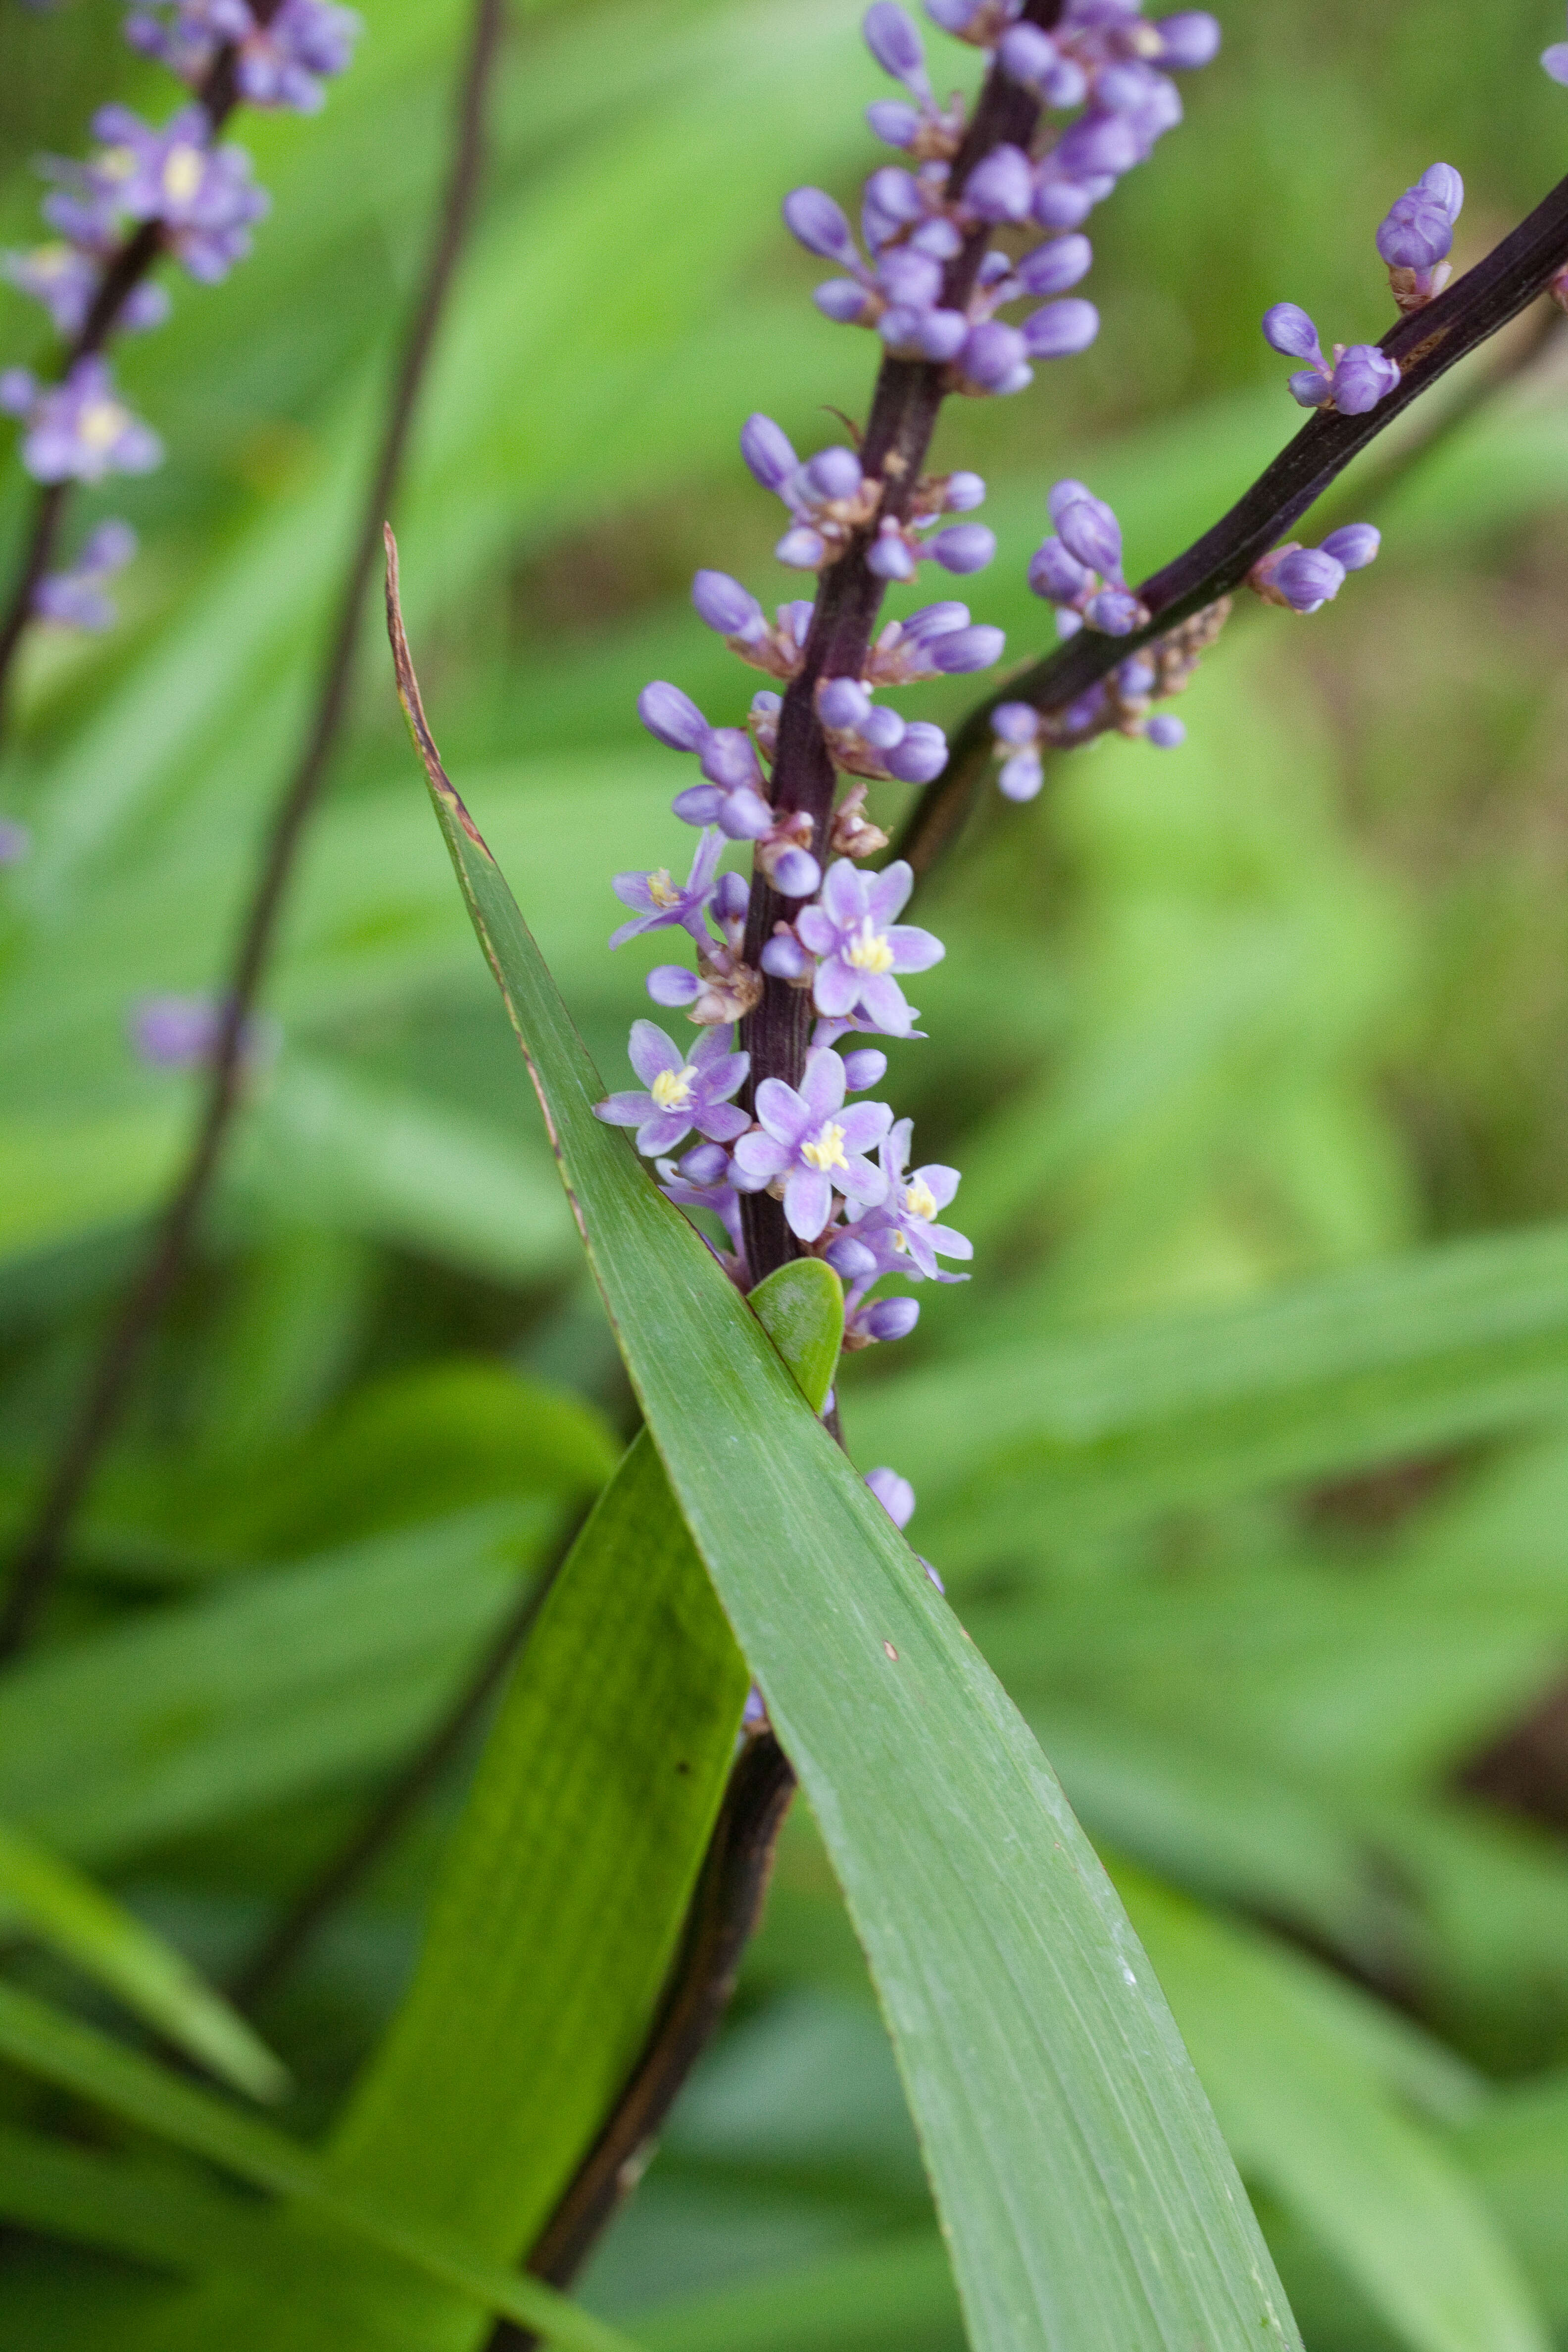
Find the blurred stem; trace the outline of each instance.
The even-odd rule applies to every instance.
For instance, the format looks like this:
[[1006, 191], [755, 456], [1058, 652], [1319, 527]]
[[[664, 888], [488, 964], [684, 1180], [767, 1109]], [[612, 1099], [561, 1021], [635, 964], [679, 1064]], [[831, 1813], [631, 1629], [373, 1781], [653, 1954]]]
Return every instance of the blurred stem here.
[[[1426, 307], [1401, 320], [1382, 338], [1381, 348], [1401, 365], [1401, 383], [1369, 413], [1352, 417], [1319, 410], [1221, 520], [1135, 591], [1152, 616], [1144, 628], [1120, 638], [1087, 628], [998, 688], [966, 715], [954, 739], [947, 770], [919, 801], [895, 848], [922, 880], [958, 834], [992, 760], [990, 714], [1003, 701], [1022, 700], [1047, 713], [1067, 707], [1137, 650], [1238, 588], [1255, 564], [1325, 492], [1357, 455], [1459, 362], [1542, 295], [1568, 260], [1568, 179], [1564, 179], [1509, 236]], [[1484, 390], [1458, 404], [1463, 415], [1488, 394]]]
[[[771, 1731], [748, 1738], [735, 1762], [689, 1913], [682, 1946], [647, 2045], [610, 2117], [527, 2259], [528, 2272], [562, 2289], [570, 2284], [626, 2196], [636, 2186], [676, 2097], [719, 2023], [731, 1994], [742, 1957], [762, 1914], [777, 1842], [796, 1783], [793, 1769]], [[539, 2339], [505, 2319], [492, 2331], [486, 2352], [523, 2352]]]
[[[839, 560], [822, 573], [802, 667], [783, 698], [771, 789], [773, 805], [781, 814], [806, 811], [812, 819], [812, 852], [826, 865], [837, 775], [816, 707], [816, 688], [822, 678], [861, 677], [887, 583], [870, 571], [867, 560], [883, 517], [905, 519], [915, 493], [947, 384], [946, 366], [889, 357], [881, 364], [859, 453], [863, 475], [883, 485], [878, 514], [856, 534]], [[765, 974], [761, 1002], [742, 1024], [742, 1045], [752, 1055], [748, 1103], [763, 1080], [771, 1076], [799, 1085], [814, 1015], [808, 992]], [[950, 174], [949, 186], [959, 191], [975, 164], [1001, 142], [1029, 148], [1041, 110], [1037, 101], [993, 63]], [[756, 1282], [802, 1251], [775, 1198], [766, 1192], [742, 1196], [742, 1225], [751, 1279]], [[754, 971], [776, 925], [798, 912], [799, 902], [783, 898], [759, 871], [752, 880], [744, 949], [745, 961]], [[965, 309], [992, 232], [985, 224], [973, 231], [946, 269], [941, 299], [944, 307]], [[1064, 0], [1026, 0], [1022, 18], [1048, 31], [1059, 19]]]
[[380, 551], [384, 521], [399, 478], [420, 390], [471, 215], [482, 167], [487, 97], [507, 0], [477, 0], [455, 114], [448, 180], [426, 269], [392, 387], [385, 423], [309, 729], [292, 777], [275, 811], [229, 971], [202, 1109], [187, 1160], [163, 1210], [146, 1263], [110, 1325], [31, 1526], [20, 1548], [0, 1626], [0, 1661], [16, 1653], [26, 1640], [57, 1577], [70, 1522], [122, 1414], [137, 1364], [186, 1263], [189, 1248], [242, 1097], [246, 1035], [268, 964], [304, 832], [315, 808], [348, 708], [365, 596]]
[[[52, 560], [74, 483], [68, 481], [47, 485], [40, 490], [20, 570], [0, 625], [0, 736], [4, 733], [9, 675], [33, 611], [33, 597]], [[64, 378], [81, 359], [101, 352], [118, 323], [130, 296], [152, 270], [165, 249], [163, 225], [155, 219], [142, 224], [129, 236], [108, 265], [84, 322], [65, 353], [58, 374]], [[207, 116], [213, 141], [239, 101], [237, 85], [237, 45], [225, 43], [194, 96]], [[283, 0], [250, 0], [252, 16], [263, 26], [275, 16]]]
[[324, 1923], [382, 1860], [449, 1765], [458, 1757], [507, 1676], [590, 1514], [591, 1505], [574, 1513], [542, 1570], [531, 1580], [510, 1612], [465, 1685], [353, 1835], [300, 1892], [274, 1927], [241, 1964], [228, 1984], [229, 1998], [242, 2011], [254, 2012], [269, 1996]]

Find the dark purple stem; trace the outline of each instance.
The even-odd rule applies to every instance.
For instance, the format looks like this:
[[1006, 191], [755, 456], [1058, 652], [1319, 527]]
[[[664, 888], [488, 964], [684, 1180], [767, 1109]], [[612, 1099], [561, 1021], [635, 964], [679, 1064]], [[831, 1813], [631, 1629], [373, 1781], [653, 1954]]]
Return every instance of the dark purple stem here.
[[[867, 558], [882, 515], [902, 520], [910, 510], [949, 378], [942, 365], [889, 357], [881, 364], [860, 452], [863, 474], [884, 486], [879, 517], [856, 534], [843, 556], [822, 574], [802, 668], [784, 696], [771, 787], [773, 804], [781, 814], [810, 813], [813, 853], [824, 859], [837, 778], [816, 708], [816, 688], [823, 677], [861, 677], [887, 584], [868, 569]], [[814, 1016], [808, 992], [765, 976], [761, 1002], [742, 1025], [742, 1045], [752, 1054], [752, 1092], [768, 1076], [799, 1084]], [[1028, 148], [1041, 111], [1037, 100], [992, 65], [950, 176], [949, 186], [957, 193], [976, 163], [1002, 142]], [[757, 1281], [801, 1252], [778, 1201], [764, 1192], [742, 1199], [742, 1220], [751, 1278]], [[783, 899], [759, 873], [752, 887], [744, 956], [754, 969], [777, 923], [794, 917], [800, 902]], [[941, 299], [944, 307], [963, 310], [968, 303], [991, 231], [984, 226], [973, 231], [947, 269]], [[1046, 30], [1056, 25], [1064, 0], [1028, 0], [1022, 16]]]
[[135, 1368], [182, 1272], [242, 1096], [246, 1034], [275, 944], [277, 929], [308, 822], [314, 810], [348, 707], [365, 594], [380, 555], [384, 519], [400, 473], [417, 398], [472, 210], [482, 165], [485, 103], [507, 0], [478, 0], [454, 128], [451, 172], [425, 276], [393, 386], [383, 437], [342, 591], [311, 723], [292, 777], [276, 809], [231, 964], [203, 1107], [188, 1159], [161, 1213], [150, 1255], [110, 1326], [39, 1506], [16, 1556], [11, 1589], [0, 1622], [0, 1661], [23, 1644], [58, 1571], [67, 1533], [105, 1446], [119, 1425]]
[[[98, 354], [106, 345], [132, 293], [150, 273], [165, 248], [163, 224], [155, 220], [143, 223], [126, 240], [108, 266], [84, 322], [65, 354], [59, 373], [63, 379], [81, 359]], [[3, 733], [10, 669], [32, 614], [34, 593], [52, 562], [72, 485], [65, 481], [42, 488], [35, 509], [34, 520], [12, 595], [0, 624], [0, 730]], [[238, 53], [236, 44], [225, 44], [195, 95], [207, 114], [214, 139], [239, 100], [236, 79]], [[281, 4], [281, 0], [250, 0], [255, 20], [265, 26]]]
[[1253, 566], [1303, 516], [1359, 453], [1455, 365], [1540, 297], [1568, 261], [1568, 179], [1563, 180], [1528, 218], [1483, 259], [1424, 309], [1399, 320], [1382, 339], [1381, 348], [1400, 363], [1398, 387], [1364, 415], [1317, 412], [1225, 517], [1185, 551], [1142, 583], [1136, 592], [1152, 616], [1145, 628], [1119, 639], [1088, 629], [1005, 683], [967, 715], [954, 739], [948, 768], [918, 804], [896, 849], [922, 877], [958, 832], [991, 758], [990, 713], [1003, 700], [1024, 700], [1047, 712], [1068, 705], [1142, 646], [1239, 587]]

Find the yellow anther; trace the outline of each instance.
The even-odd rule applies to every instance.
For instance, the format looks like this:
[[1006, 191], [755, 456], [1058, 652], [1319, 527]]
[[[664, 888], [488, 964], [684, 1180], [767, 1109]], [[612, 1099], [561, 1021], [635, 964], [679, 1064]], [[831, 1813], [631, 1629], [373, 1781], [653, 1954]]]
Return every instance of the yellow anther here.
[[843, 1148], [844, 1131], [842, 1127], [832, 1121], [824, 1125], [816, 1139], [802, 1146], [802, 1157], [810, 1165], [825, 1172], [836, 1168], [847, 1169], [847, 1163]]
[[134, 150], [125, 144], [103, 150], [97, 158], [96, 168], [103, 175], [112, 179], [123, 180], [133, 175], [137, 168], [137, 159]]
[[873, 974], [884, 974], [891, 970], [894, 962], [894, 951], [886, 938], [877, 931], [869, 917], [862, 919], [858, 933], [845, 951], [847, 961], [856, 969]]
[[928, 1222], [934, 1221], [938, 1212], [938, 1203], [923, 1179], [917, 1177], [904, 1190], [903, 1202], [906, 1213]]
[[200, 187], [204, 170], [204, 158], [201, 149], [183, 143], [171, 149], [164, 162], [163, 181], [165, 195], [174, 203], [185, 203], [195, 196]]
[[89, 402], [80, 413], [78, 424], [79, 437], [91, 449], [107, 449], [119, 438], [128, 421], [128, 413], [120, 404], [110, 401]]
[[671, 1110], [687, 1108], [696, 1073], [692, 1066], [687, 1066], [677, 1071], [660, 1071], [655, 1076], [649, 1089], [653, 1100], [661, 1110]]
[[668, 869], [660, 868], [647, 876], [649, 896], [654, 905], [662, 909], [667, 909], [679, 904], [681, 894], [679, 888], [673, 885]]

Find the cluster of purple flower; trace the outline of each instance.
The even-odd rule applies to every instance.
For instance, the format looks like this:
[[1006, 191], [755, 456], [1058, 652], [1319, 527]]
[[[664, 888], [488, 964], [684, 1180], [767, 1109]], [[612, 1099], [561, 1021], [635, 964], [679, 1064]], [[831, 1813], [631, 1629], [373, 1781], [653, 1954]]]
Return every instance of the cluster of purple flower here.
[[[879, 66], [904, 87], [907, 99], [874, 102], [868, 118], [878, 136], [908, 153], [916, 169], [885, 164], [868, 178], [861, 201], [862, 251], [840, 207], [820, 189], [796, 189], [784, 204], [784, 221], [805, 247], [846, 272], [817, 288], [816, 304], [830, 320], [875, 329], [893, 355], [945, 365], [952, 390], [976, 395], [1013, 394], [1032, 382], [1032, 363], [1081, 352], [1099, 332], [1095, 305], [1068, 294], [1091, 268], [1092, 251], [1079, 224], [1183, 114], [1176, 86], [1163, 68], [1203, 66], [1218, 49], [1217, 24], [1202, 11], [1145, 23], [1140, 0], [1069, 0], [1054, 35], [1015, 21], [1019, 9], [1003, 0], [927, 0], [928, 14], [946, 30], [995, 53], [1003, 72], [1050, 109], [1076, 114], [1068, 126], [1047, 131], [1038, 153], [999, 144], [952, 185], [967, 119], [961, 97], [939, 107], [932, 93], [920, 30], [896, 0], [876, 0], [865, 17], [866, 40]], [[1047, 238], [1018, 259], [999, 249], [985, 250], [955, 284], [951, 266], [991, 228], [1042, 229]], [[994, 313], [1024, 299], [1040, 304], [1019, 327], [1004, 324]]]
[[1057, 531], [1044, 541], [1030, 562], [1028, 577], [1032, 591], [1056, 606], [1058, 635], [1066, 638], [1087, 625], [1114, 637], [1130, 635], [1149, 618], [1147, 611], [1127, 586], [1121, 569], [1121, 532], [1113, 510], [1079, 481], [1069, 478], [1058, 482], [1047, 496], [1047, 510]]
[[[56, 240], [0, 257], [0, 270], [18, 290], [41, 302], [62, 337], [81, 338], [110, 272], [130, 238], [156, 225], [159, 250], [171, 254], [198, 283], [215, 284], [250, 250], [250, 229], [268, 207], [244, 149], [217, 142], [205, 107], [193, 103], [158, 130], [121, 105], [105, 106], [92, 120], [98, 149], [85, 163], [48, 157], [41, 168], [56, 184], [42, 206]], [[132, 46], [164, 61], [186, 82], [201, 87], [224, 52], [232, 54], [236, 92], [253, 105], [311, 110], [322, 103], [322, 79], [346, 67], [359, 20], [351, 11], [315, 0], [155, 0], [131, 11], [124, 30]], [[0, 409], [21, 421], [21, 461], [35, 479], [48, 485], [145, 472], [162, 462], [160, 439], [119, 399], [108, 362], [94, 346], [74, 359], [59, 382], [47, 383], [21, 367], [0, 373]], [[84, 628], [105, 628], [115, 615], [100, 584], [134, 550], [124, 525], [96, 532], [71, 566], [39, 582], [33, 607], [40, 616]], [[132, 286], [110, 323], [115, 331], [143, 331], [162, 323], [170, 307], [163, 288], [144, 280]]]
[[[1462, 178], [1451, 165], [1434, 163], [1392, 206], [1376, 232], [1376, 249], [1388, 268], [1391, 288], [1402, 311], [1408, 313], [1426, 306], [1447, 283], [1454, 227], [1465, 200]], [[1314, 321], [1298, 304], [1283, 301], [1271, 307], [1263, 319], [1264, 338], [1277, 352], [1310, 362], [1289, 377], [1289, 391], [1301, 406], [1353, 415], [1366, 414], [1398, 387], [1401, 378], [1399, 364], [1374, 344], [1333, 345], [1331, 357], [1325, 356]]]

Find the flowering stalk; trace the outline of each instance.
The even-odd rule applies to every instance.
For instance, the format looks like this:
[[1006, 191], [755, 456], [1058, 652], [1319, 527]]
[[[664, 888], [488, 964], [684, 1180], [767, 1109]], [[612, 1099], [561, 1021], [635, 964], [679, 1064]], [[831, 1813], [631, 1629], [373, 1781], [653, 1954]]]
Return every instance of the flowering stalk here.
[[268, 209], [243, 149], [217, 146], [218, 132], [240, 102], [313, 112], [322, 102], [322, 79], [346, 67], [360, 20], [331, 0], [153, 0], [131, 9], [123, 28], [131, 45], [165, 63], [194, 91], [194, 101], [155, 132], [122, 106], [101, 108], [92, 127], [104, 144], [86, 165], [50, 160], [43, 167], [58, 184], [43, 207], [58, 241], [2, 258], [12, 284], [42, 302], [67, 344], [56, 381], [43, 384], [24, 368], [0, 373], [0, 407], [23, 422], [22, 462], [41, 488], [17, 579], [0, 623], [0, 723], [11, 666], [28, 624], [36, 618], [97, 629], [112, 621], [113, 608], [101, 594], [71, 595], [86, 560], [93, 589], [134, 551], [134, 534], [115, 523], [114, 561], [91, 562], [93, 541], [66, 573], [49, 573], [73, 483], [150, 470], [163, 459], [159, 438], [118, 400], [104, 352], [114, 333], [154, 328], [168, 315], [168, 298], [150, 278], [159, 259], [172, 254], [198, 283], [216, 283], [249, 248], [249, 226]]
[[[918, 1036], [900, 982], [941, 959], [942, 942], [899, 919], [913, 879], [907, 866], [858, 870], [887, 839], [864, 815], [865, 780], [838, 795], [838, 776], [929, 783], [947, 763], [945, 738], [877, 702], [879, 688], [991, 666], [1004, 637], [948, 599], [877, 630], [883, 594], [929, 559], [960, 577], [982, 570], [995, 551], [991, 531], [968, 520], [985, 487], [969, 472], [928, 478], [921, 470], [942, 399], [1014, 394], [1032, 381], [1033, 362], [1081, 352], [1099, 330], [1095, 306], [1072, 293], [1093, 260], [1080, 224], [1183, 112], [1168, 68], [1205, 64], [1218, 47], [1214, 19], [1197, 12], [1145, 23], [1139, 0], [926, 0], [930, 16], [992, 58], [971, 121], [961, 99], [937, 103], [916, 25], [893, 0], [875, 0], [863, 23], [871, 53], [908, 95], [869, 108], [870, 126], [918, 168], [881, 167], [865, 184], [860, 245], [832, 198], [808, 187], [786, 197], [783, 215], [797, 240], [844, 272], [816, 289], [826, 317], [876, 331], [885, 350], [865, 432], [802, 463], [776, 424], [753, 415], [741, 436], [746, 466], [787, 510], [778, 560], [819, 575], [816, 600], [780, 606], [773, 623], [742, 584], [716, 571], [696, 575], [694, 604], [742, 658], [783, 686], [756, 695], [745, 728], [714, 726], [676, 686], [657, 680], [639, 698], [639, 716], [658, 740], [699, 760], [702, 780], [676, 796], [675, 814], [706, 829], [687, 883], [659, 873], [617, 877], [615, 890], [634, 915], [611, 941], [665, 927], [691, 936], [698, 970], [663, 964], [649, 976], [649, 993], [710, 1031], [690, 1057], [653, 1023], [635, 1026], [630, 1055], [644, 1089], [610, 1096], [598, 1115], [636, 1129], [638, 1149], [658, 1160], [669, 1198], [718, 1217], [729, 1244], [722, 1261], [744, 1288], [804, 1251], [824, 1255], [847, 1283], [847, 1347], [905, 1337], [920, 1313], [913, 1298], [869, 1298], [883, 1276], [952, 1281], [936, 1256], [967, 1257], [969, 1243], [935, 1221], [958, 1186], [955, 1170], [908, 1167], [910, 1127], [882, 1102], [846, 1103], [883, 1078], [886, 1055], [847, 1041], [857, 1033]], [[716, 872], [725, 838], [753, 845], [752, 882]], [[1039, 305], [1018, 327], [995, 314], [1022, 300]]]
[[[201, 1009], [163, 999], [137, 1009], [132, 1034], [146, 1057], [175, 1062], [199, 1055], [205, 1064], [205, 1095], [188, 1155], [159, 1214], [149, 1255], [110, 1323], [31, 1522], [23, 1535], [0, 1622], [0, 1661], [24, 1645], [55, 1580], [74, 1514], [120, 1422], [143, 1350], [180, 1277], [240, 1104], [247, 1063], [268, 1039], [254, 1017], [300, 849], [321, 793], [349, 704], [365, 593], [381, 546], [384, 520], [399, 480], [418, 398], [476, 201], [483, 164], [486, 105], [504, 17], [505, 0], [475, 0], [468, 48], [456, 105], [449, 174], [423, 278], [390, 392], [385, 420], [310, 722], [294, 769], [277, 803], [234, 950], [226, 986], [204, 1024]], [[231, 0], [182, 0], [183, 16], [200, 22]], [[0, 824], [0, 864], [6, 862], [6, 829]], [[290, 0], [296, 9], [317, 0]]]
[[[1268, 600], [1310, 611], [1337, 591], [1345, 572], [1369, 560], [1370, 525], [1331, 534], [1321, 551], [1299, 550], [1279, 543], [1361, 452], [1451, 369], [1546, 292], [1561, 303], [1568, 278], [1568, 179], [1563, 180], [1522, 223], [1461, 278], [1414, 303], [1403, 289], [1404, 314], [1372, 350], [1386, 363], [1387, 389], [1368, 407], [1323, 399], [1294, 438], [1223, 518], [1184, 551], [1130, 591], [1145, 615], [1123, 636], [1079, 628], [964, 716], [941, 781], [922, 795], [897, 842], [897, 854], [922, 878], [956, 835], [995, 755], [1003, 760], [1003, 777], [1021, 753], [1033, 762], [1037, 788], [1040, 749], [1070, 746], [1119, 723], [1120, 672], [1137, 655], [1190, 668], [1186, 647], [1215, 630], [1234, 591], [1251, 584]], [[1402, 299], [1400, 274], [1415, 265], [1395, 258], [1388, 265], [1396, 299]], [[1377, 244], [1405, 252], [1384, 224]], [[1450, 200], [1458, 176], [1437, 165]], [[1329, 565], [1294, 560], [1328, 551]], [[1401, 198], [1388, 218], [1394, 222], [1408, 200]], [[1279, 305], [1265, 321], [1279, 326]]]

